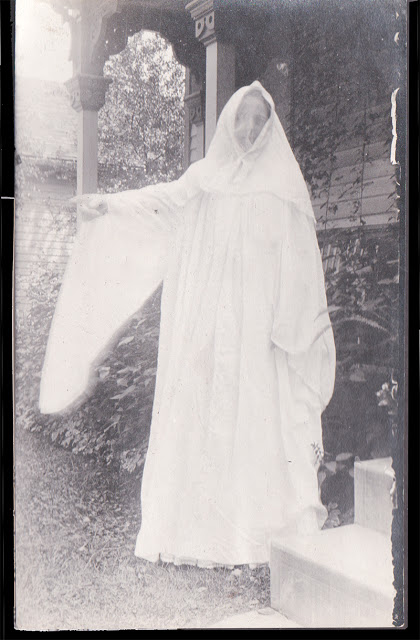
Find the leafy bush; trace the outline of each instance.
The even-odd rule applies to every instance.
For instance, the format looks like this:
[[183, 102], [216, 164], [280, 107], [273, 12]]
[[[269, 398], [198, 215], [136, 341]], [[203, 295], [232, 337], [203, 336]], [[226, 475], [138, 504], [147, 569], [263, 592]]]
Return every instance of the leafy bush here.
[[53, 293], [41, 277], [37, 291], [39, 299], [33, 306], [24, 325], [17, 328], [16, 370], [16, 400], [18, 424], [29, 430], [45, 434], [55, 442], [70, 449], [75, 453], [95, 456], [99, 461], [131, 472], [143, 463], [148, 441], [155, 382], [160, 310], [160, 290], [153, 294], [140, 313], [133, 317], [121, 333], [115, 346], [96, 370], [97, 383], [93, 394], [77, 409], [62, 415], [42, 415], [38, 409], [40, 375], [54, 302], [59, 286], [58, 278]]
[[398, 225], [391, 225], [377, 233], [361, 227], [328, 235], [325, 239], [335, 247], [334, 264], [330, 270], [326, 269], [326, 286], [337, 351], [336, 385], [333, 397], [323, 416], [323, 425], [325, 453], [318, 474], [322, 501], [328, 506], [329, 516], [326, 526], [336, 526], [349, 523], [353, 516], [353, 460], [392, 456], [395, 445], [395, 427], [397, 408], [398, 336], [399, 330]]
[[376, 393], [384, 383], [397, 375], [398, 369], [399, 301], [398, 264], [398, 226], [392, 225], [380, 233], [372, 233], [362, 228], [336, 233], [336, 237], [328, 236], [328, 242], [336, 243], [335, 267], [326, 273], [327, 294], [337, 349], [336, 387], [333, 398], [323, 415], [325, 448], [328, 452], [337, 454], [341, 451], [351, 451], [362, 458], [392, 455], [392, 424], [385, 406], [379, 405]]
[[326, 456], [322, 461], [318, 470], [318, 480], [322, 503], [327, 506], [329, 516], [324, 526], [326, 528], [330, 528], [339, 526], [343, 524], [349, 524], [354, 519], [354, 494], [353, 489], [354, 467], [354, 463], [357, 458], [351, 453], [345, 452], [334, 456]]

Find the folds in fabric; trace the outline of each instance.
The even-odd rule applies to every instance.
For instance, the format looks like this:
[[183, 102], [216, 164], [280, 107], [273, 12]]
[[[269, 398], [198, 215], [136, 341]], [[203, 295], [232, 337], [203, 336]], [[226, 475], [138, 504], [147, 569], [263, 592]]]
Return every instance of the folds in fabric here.
[[275, 357], [279, 387], [279, 395], [283, 442], [288, 464], [290, 478], [295, 491], [296, 509], [301, 514], [299, 520], [303, 528], [307, 525], [309, 531], [316, 521], [321, 528], [328, 514], [319, 499], [317, 473], [319, 463], [318, 452], [323, 452], [321, 415], [332, 395], [334, 387], [336, 358], [334, 339], [328, 312], [321, 258], [317, 241], [314, 222], [300, 212], [290, 202], [284, 208], [284, 233], [279, 262], [274, 309], [274, 317], [271, 338], [276, 347]]
[[306, 404], [322, 412], [330, 400], [334, 388], [335, 372], [335, 345], [327, 305], [322, 262], [317, 241], [314, 222], [290, 204], [285, 211], [284, 219], [285, 230], [279, 262], [277, 289], [275, 300], [274, 319], [271, 339], [287, 355], [292, 396], [298, 406]]
[[[91, 365], [99, 358], [122, 326], [164, 279], [157, 378], [149, 446], [142, 481], [142, 527], [137, 542], [136, 555], [154, 560], [160, 555], [228, 564], [267, 561], [271, 533], [297, 521], [308, 530], [315, 530], [327, 516], [319, 500], [316, 453], [322, 448], [321, 412], [329, 401], [334, 386], [335, 351], [324, 286], [324, 279], [313, 214], [305, 182], [275, 113], [272, 100], [257, 82], [236, 92], [223, 111], [207, 158], [192, 165], [178, 181], [107, 196], [109, 214], [83, 225], [66, 273], [51, 330], [42, 378], [40, 406], [43, 412], [60, 412], [82, 397], [89, 387]], [[271, 116], [248, 152], [240, 151], [234, 137], [235, 113], [246, 91], [259, 89], [271, 107]]]
[[170, 194], [163, 189], [165, 198], [158, 200], [155, 189], [145, 189], [145, 193], [137, 191], [107, 196], [109, 213], [92, 221], [83, 223], [76, 238], [72, 254], [66, 269], [50, 332], [42, 373], [39, 406], [42, 413], [60, 412], [71, 407], [82, 398], [91, 385], [91, 369], [93, 364], [106, 350], [118, 330], [143, 304], [164, 278], [176, 216], [177, 204], [172, 203], [172, 219]]
[[[190, 208], [195, 198], [198, 216], [203, 193], [210, 191], [216, 195], [231, 194], [239, 197], [265, 193], [277, 197], [279, 212], [287, 202], [288, 214], [280, 217], [279, 224], [286, 224], [287, 238], [282, 247], [272, 335], [273, 342], [287, 353], [296, 399], [303, 392], [311, 406], [323, 409], [331, 396], [334, 380], [335, 357], [334, 344], [326, 303], [322, 267], [315, 232], [313, 214], [307, 189], [302, 175], [275, 111], [272, 99], [259, 82], [238, 90], [227, 103], [220, 117], [215, 135], [206, 158], [192, 165], [178, 181], [106, 196], [109, 213], [102, 218], [83, 224], [66, 271], [51, 329], [41, 381], [40, 409], [44, 412], [60, 411], [73, 403], [88, 387], [90, 366], [101, 353], [124, 322], [135, 313], [164, 277], [172, 240], [178, 227], [182, 226], [186, 202]], [[271, 108], [270, 117], [251, 149], [245, 153], [239, 149], [234, 136], [235, 113], [242, 99], [249, 90], [260, 92]]]
[[[219, 193], [253, 196], [257, 194], [272, 194], [280, 200], [295, 203], [306, 216], [314, 221], [314, 216], [308, 190], [300, 168], [291, 148], [282, 125], [276, 113], [272, 97], [262, 86], [258, 80], [249, 85], [242, 87], [232, 95], [220, 114], [215, 133], [205, 158], [194, 165], [188, 170], [195, 183], [204, 191]], [[235, 118], [242, 100], [249, 93], [259, 94], [270, 107], [270, 116], [252, 146], [246, 150], [242, 149], [235, 134]]]

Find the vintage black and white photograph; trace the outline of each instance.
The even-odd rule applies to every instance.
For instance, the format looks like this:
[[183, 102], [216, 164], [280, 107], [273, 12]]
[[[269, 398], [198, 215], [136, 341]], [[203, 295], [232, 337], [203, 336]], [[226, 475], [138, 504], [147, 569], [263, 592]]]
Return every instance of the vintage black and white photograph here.
[[391, 628], [406, 625], [404, 555], [405, 446], [404, 358], [405, 292], [402, 265], [406, 235], [406, 0], [16, 0], [15, 33], [14, 445], [15, 497], [15, 628], [21, 630]]

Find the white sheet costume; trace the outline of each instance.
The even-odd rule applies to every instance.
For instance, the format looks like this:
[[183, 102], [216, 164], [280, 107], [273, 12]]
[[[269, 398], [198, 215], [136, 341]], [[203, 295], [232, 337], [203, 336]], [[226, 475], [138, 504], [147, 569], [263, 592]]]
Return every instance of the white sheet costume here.
[[[135, 553], [151, 561], [164, 560], [209, 566], [268, 562], [270, 537], [279, 530], [310, 532], [320, 527], [327, 516], [318, 493], [316, 447], [322, 448], [321, 414], [333, 392], [335, 369], [335, 348], [327, 307], [322, 266], [308, 190], [268, 94], [257, 81], [235, 93], [224, 108], [206, 158], [192, 165], [178, 181], [107, 196], [108, 214], [83, 224], [64, 280], [51, 331], [42, 377], [40, 407], [43, 412], [61, 411], [72, 404], [88, 387], [90, 368], [121, 324], [135, 313], [163, 278], [162, 307], [157, 378], [149, 446], [142, 483], [142, 522]], [[248, 92], [262, 96], [268, 105], [269, 116], [255, 141], [239, 136], [238, 112]]]

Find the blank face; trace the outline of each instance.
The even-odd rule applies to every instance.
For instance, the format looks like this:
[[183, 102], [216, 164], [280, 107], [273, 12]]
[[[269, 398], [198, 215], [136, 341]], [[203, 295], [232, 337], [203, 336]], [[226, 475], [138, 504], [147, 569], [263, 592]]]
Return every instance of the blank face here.
[[266, 101], [260, 95], [247, 94], [242, 100], [236, 114], [235, 123], [235, 136], [243, 150], [247, 151], [254, 143], [268, 119], [270, 114], [270, 108]]

